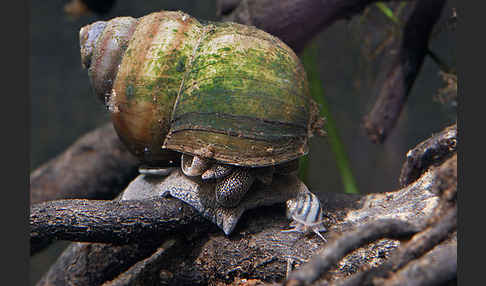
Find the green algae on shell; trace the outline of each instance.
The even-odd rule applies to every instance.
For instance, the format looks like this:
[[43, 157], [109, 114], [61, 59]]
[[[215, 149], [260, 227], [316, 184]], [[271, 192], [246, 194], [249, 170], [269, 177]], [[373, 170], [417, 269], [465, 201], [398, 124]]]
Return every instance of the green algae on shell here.
[[[305, 72], [298, 58], [290, 48], [277, 38], [256, 28], [233, 23], [201, 23], [187, 14], [180, 12], [162, 11], [134, 20], [133, 31], [118, 34], [130, 34], [129, 40], [120, 53], [122, 57], [110, 81], [113, 89], [103, 91], [110, 96], [106, 99], [116, 131], [131, 151], [145, 162], [163, 161], [172, 156], [175, 151], [212, 158], [224, 163], [251, 167], [273, 165], [294, 160], [308, 152], [308, 136], [315, 117]], [[91, 79], [97, 71], [90, 69]], [[101, 45], [102, 40], [98, 40], [95, 45]]]

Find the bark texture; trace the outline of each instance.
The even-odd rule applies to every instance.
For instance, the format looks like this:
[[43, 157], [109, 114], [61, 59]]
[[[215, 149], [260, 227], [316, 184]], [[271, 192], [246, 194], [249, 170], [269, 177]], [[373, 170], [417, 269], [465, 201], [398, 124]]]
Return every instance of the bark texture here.
[[405, 162], [402, 167], [401, 173], [399, 179], [400, 186], [406, 186], [415, 180], [426, 170], [432, 165], [438, 165], [446, 159], [453, 155], [457, 147], [457, 125], [455, 124], [446, 128], [440, 133], [421, 143], [407, 153]]
[[366, 6], [378, 1], [370, 0], [285, 0], [280, 1], [270, 0], [220, 0], [217, 4], [219, 14], [223, 20], [235, 22], [243, 24], [255, 26], [280, 38], [292, 48], [297, 53], [303, 50], [306, 44], [317, 34], [328, 27], [337, 20], [347, 19], [363, 11]]
[[[401, 178], [402, 188], [391, 192], [361, 196], [321, 192], [319, 197], [325, 207], [328, 231], [325, 242], [314, 234], [284, 233], [289, 223], [282, 203], [245, 212], [232, 235], [228, 236], [190, 207], [172, 198], [152, 198], [144, 200], [102, 201], [98, 199], [113, 199], [137, 174], [137, 161], [119, 141], [111, 125], [107, 124], [77, 141], [63, 154], [42, 166], [31, 174], [31, 254], [56, 239], [76, 241], [69, 246], [37, 285], [202, 285], [213, 284], [254, 285], [266, 283], [280, 283], [288, 285], [322, 284], [331, 285], [401, 285], [405, 282], [415, 285], [440, 284], [455, 279], [457, 266], [456, 218], [457, 174], [456, 137], [445, 130], [422, 144], [431, 148], [415, 147], [412, 158], [404, 166]], [[229, 0], [221, 1], [220, 12], [224, 19], [256, 26], [281, 38], [298, 53], [314, 35], [340, 19], [346, 19], [361, 11], [374, 0], [311, 0], [283, 1]], [[383, 140], [392, 128], [423, 61], [422, 49], [445, 1], [418, 1], [415, 16], [411, 15], [404, 34], [404, 39], [420, 41], [403, 44], [404, 50], [384, 86], [382, 95], [398, 86], [400, 94], [379, 100], [367, 119], [368, 129], [376, 141]], [[427, 16], [428, 26], [416, 25]], [[427, 267], [419, 275], [416, 267]], [[429, 5], [436, 5], [439, 11], [432, 11]], [[390, 107], [392, 114], [381, 112]], [[431, 159], [427, 150], [433, 150]]]
[[383, 143], [394, 127], [399, 117], [414, 83], [419, 74], [421, 68], [428, 51], [428, 42], [434, 26], [440, 17], [443, 8], [446, 2], [445, 0], [429, 0], [427, 1], [418, 1], [415, 6], [404, 27], [402, 40], [400, 41], [398, 52], [388, 73], [386, 78], [382, 84], [376, 102], [368, 114], [364, 117], [364, 126], [370, 139], [376, 143]]
[[187, 231], [188, 227], [192, 230], [196, 230], [202, 227], [209, 228], [209, 223], [199, 216], [194, 209], [180, 201], [172, 198], [155, 198], [151, 200], [137, 201], [123, 201], [119, 202], [115, 200], [106, 201], [92, 200], [61, 200], [42, 203], [31, 207], [30, 221], [31, 231], [31, 252], [34, 253], [39, 250], [38, 245], [44, 245], [45, 241], [58, 240], [64, 240], [90, 242], [99, 242], [123, 244], [132, 243], [142, 240], [152, 240], [170, 234]]
[[[78, 285], [200, 285], [223, 283], [237, 285], [256, 285], [255, 283], [285, 283], [289, 285], [305, 285], [313, 283], [328, 283], [332, 285], [397, 285], [413, 274], [418, 285], [431, 281], [446, 282], [456, 277], [456, 266], [452, 261], [457, 254], [455, 247], [456, 232], [457, 156], [453, 155], [440, 164], [429, 166], [417, 180], [401, 189], [391, 192], [362, 196], [333, 193], [322, 193], [319, 198], [323, 203], [328, 217], [327, 224], [326, 243], [314, 234], [284, 233], [289, 224], [283, 204], [255, 209], [244, 213], [232, 236], [226, 236], [217, 228], [203, 219], [191, 208], [169, 198], [159, 198], [157, 206], [152, 202], [124, 201], [108, 201], [101, 205], [109, 211], [93, 212], [86, 204], [75, 201], [70, 206], [67, 200], [57, 202], [60, 213], [52, 212], [42, 220], [36, 220], [35, 227], [46, 227], [50, 224], [55, 225], [44, 234], [52, 238], [64, 238], [70, 235], [78, 240], [95, 241], [94, 237], [114, 236], [118, 244], [102, 243], [75, 243], [68, 248], [37, 285], [64, 285], [69, 282]], [[415, 265], [427, 265], [433, 258], [445, 262], [439, 266], [428, 267], [420, 277], [416, 275]], [[165, 210], [167, 216], [174, 216], [175, 220], [171, 222], [163, 217], [160, 223], [153, 217], [143, 218], [138, 216], [148, 214], [160, 215], [164, 208], [172, 209], [175, 213]], [[79, 227], [79, 221], [84, 227], [70, 234], [71, 226]], [[67, 207], [80, 210], [70, 211], [67, 220], [64, 215]], [[42, 207], [32, 212], [39, 213]], [[32, 237], [39, 235], [34, 231]]]
[[51, 200], [79, 198], [92, 199], [113, 199], [138, 173], [138, 160], [133, 156], [129, 152], [119, 139], [111, 123], [107, 123], [86, 134], [80, 138], [61, 154], [33, 171], [30, 176], [30, 203], [34, 204]]

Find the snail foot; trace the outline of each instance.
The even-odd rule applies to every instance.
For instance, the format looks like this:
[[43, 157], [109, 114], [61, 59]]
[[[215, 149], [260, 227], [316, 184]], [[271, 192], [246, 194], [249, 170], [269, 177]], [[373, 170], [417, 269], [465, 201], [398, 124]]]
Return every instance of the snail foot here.
[[248, 192], [241, 200], [237, 206], [231, 208], [223, 207], [216, 201], [214, 189], [217, 182], [204, 181], [199, 177], [186, 177], [181, 169], [175, 167], [168, 176], [159, 178], [142, 174], [129, 184], [121, 196], [119, 200], [144, 199], [148, 199], [152, 197], [169, 195], [181, 200], [195, 208], [201, 215], [216, 224], [227, 235], [231, 234], [235, 228], [241, 216], [245, 211], [262, 206], [269, 206], [279, 203], [283, 203], [297, 196], [299, 191], [307, 189], [303, 183], [294, 175], [276, 175], [270, 185], [266, 185], [261, 183], [254, 183]]

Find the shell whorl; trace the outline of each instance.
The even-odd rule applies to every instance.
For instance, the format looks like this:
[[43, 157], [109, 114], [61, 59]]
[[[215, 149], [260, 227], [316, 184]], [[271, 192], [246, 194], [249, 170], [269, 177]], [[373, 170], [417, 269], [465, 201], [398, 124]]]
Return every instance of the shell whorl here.
[[137, 24], [137, 19], [130, 17], [118, 17], [107, 22], [99, 21], [81, 28], [80, 33], [81, 58], [82, 66], [88, 70], [91, 83], [97, 97], [107, 105], [110, 98], [114, 80], [118, 71], [118, 67]]
[[[116, 131], [129, 150], [148, 165], [157, 165], [156, 161], [164, 161], [168, 151], [210, 158], [225, 164], [252, 167], [270, 166], [294, 160], [308, 152], [307, 140], [308, 134], [310, 97], [305, 71], [297, 56], [285, 43], [265, 32], [252, 27], [231, 23], [203, 23], [183, 12], [161, 11], [138, 18], [116, 18], [107, 22], [98, 22], [84, 28], [80, 32], [82, 63], [86, 67], [95, 93], [111, 112], [111, 118]], [[210, 146], [212, 150], [209, 157], [206, 151]]]

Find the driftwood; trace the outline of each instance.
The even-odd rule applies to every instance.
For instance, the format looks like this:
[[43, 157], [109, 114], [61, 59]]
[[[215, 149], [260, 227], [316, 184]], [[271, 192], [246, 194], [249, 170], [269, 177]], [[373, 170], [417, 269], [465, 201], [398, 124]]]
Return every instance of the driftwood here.
[[34, 205], [31, 208], [30, 220], [31, 230], [31, 252], [35, 253], [38, 249], [38, 245], [44, 245], [45, 241], [51, 241], [52, 239], [61, 240], [114, 243], [122, 244], [133, 243], [145, 239], [156, 238], [179, 232], [185, 232], [189, 229], [196, 230], [202, 227], [208, 228], [209, 223], [201, 218], [195, 210], [182, 202], [172, 198], [155, 198], [150, 200], [138, 201], [121, 201], [81, 200], [77, 199], [52, 201]]
[[444, 0], [429, 0], [427, 1], [418, 1], [415, 6], [404, 27], [402, 39], [399, 44], [398, 53], [392, 61], [391, 67], [380, 89], [377, 100], [372, 108], [364, 118], [364, 126], [370, 139], [376, 143], [382, 143], [390, 133], [397, 121], [409, 94], [415, 80], [419, 74], [421, 68], [428, 51], [428, 42], [434, 26], [438, 20], [446, 1]]
[[[30, 204], [60, 199], [84, 198], [89, 199], [113, 199], [138, 173], [138, 161], [120, 141], [111, 123], [107, 123], [81, 137], [61, 154], [42, 165], [32, 172], [30, 176]], [[37, 243], [31, 248], [32, 254], [50, 245], [50, 240], [43, 240], [42, 243]]]
[[[436, 207], [425, 224], [417, 227], [423, 229], [423, 231], [415, 235], [402, 246], [392, 253], [391, 257], [381, 265], [375, 268], [357, 273], [348, 279], [340, 281], [336, 284], [342, 286], [361, 285], [380, 285], [381, 282], [376, 282], [379, 278], [383, 279], [387, 277], [389, 273], [398, 271], [414, 259], [421, 256], [446, 239], [453, 233], [457, 226], [457, 209], [455, 204], [451, 207], [447, 202], [447, 195], [442, 197], [442, 205]], [[418, 231], [407, 224], [400, 225], [393, 221], [376, 221], [368, 225], [362, 226], [353, 233], [342, 236], [309, 263], [291, 275], [287, 285], [304, 285], [309, 284], [315, 281], [343, 256], [350, 251], [352, 246], [361, 246], [363, 242], [368, 242], [368, 236], [375, 235], [374, 239], [390, 234], [403, 235]], [[434, 183], [441, 185], [440, 181], [447, 180], [451, 170], [457, 169], [457, 158], [453, 157], [437, 169], [441, 175]], [[401, 285], [409, 284], [400, 278], [392, 277], [388, 283], [393, 284], [401, 281]], [[457, 184], [453, 183], [448, 186], [450, 192], [457, 192]], [[457, 179], [457, 172], [454, 177]], [[452, 255], [448, 259], [453, 259]], [[443, 210], [446, 206], [447, 211]], [[422, 273], [423, 276], [428, 276]], [[440, 282], [447, 282], [447, 280]]]
[[[36, 189], [31, 191], [31, 240], [33, 253], [54, 239], [66, 239], [77, 241], [68, 247], [37, 285], [198, 285], [228, 283], [254, 285], [258, 283], [282, 282], [292, 285], [306, 282], [299, 279], [299, 272], [307, 267], [315, 269], [313, 281], [334, 284], [338, 281], [358, 285], [362, 282], [391, 285], [410, 280], [416, 265], [428, 265], [425, 275], [415, 275], [417, 283], [435, 282], [440, 283], [454, 279], [457, 266], [451, 261], [456, 255], [454, 213], [457, 184], [457, 157], [453, 155], [455, 148], [449, 148], [450, 154], [443, 155], [441, 162], [411, 167], [406, 185], [394, 192], [361, 196], [318, 192], [329, 217], [325, 242], [313, 234], [283, 233], [289, 222], [282, 204], [254, 209], [244, 213], [232, 236], [226, 236], [214, 225], [197, 214], [191, 207], [171, 198], [156, 198], [139, 201], [124, 201], [66, 200], [45, 202], [49, 200], [70, 198], [110, 199], [116, 196], [126, 184], [136, 176], [136, 161], [121, 144], [109, 125], [98, 135], [90, 135], [71, 146], [64, 154], [43, 166], [31, 175], [31, 183]], [[298, 52], [317, 33], [337, 20], [346, 18], [362, 11], [372, 0], [308, 1], [263, 1], [229, 0], [229, 4], [219, 9], [226, 19], [256, 26], [281, 38]], [[321, 250], [336, 249], [331, 261], [323, 262]], [[363, 232], [353, 240], [348, 239], [360, 227], [367, 226], [372, 232]], [[430, 266], [432, 258], [445, 263], [438, 266]], [[417, 162], [423, 158], [426, 152], [417, 152]], [[347, 241], [346, 247], [339, 250], [340, 241]], [[409, 253], [424, 254], [419, 260]], [[424, 244], [413, 243], [422, 239]], [[84, 168], [83, 161], [89, 161]]]
[[113, 199], [138, 173], [138, 161], [120, 141], [111, 123], [108, 123], [84, 135], [61, 154], [33, 171], [30, 176], [30, 203], [34, 204], [46, 201], [61, 199], [81, 198], [92, 199]]
[[403, 165], [399, 179], [400, 186], [406, 186], [418, 178], [426, 170], [432, 165], [438, 165], [446, 159], [453, 155], [457, 147], [457, 125], [455, 124], [446, 128], [438, 134], [423, 142], [407, 153], [405, 162]]
[[390, 279], [383, 281], [383, 285], [436, 285], [443, 285], [450, 281], [448, 285], [457, 285], [457, 238], [452, 239], [452, 240], [438, 246], [420, 258], [409, 263], [409, 264], [399, 271]]
[[129, 269], [133, 265], [139, 261], [152, 256], [162, 242], [143, 242], [143, 243], [124, 245], [117, 245], [97, 243], [73, 243], [67, 247], [54, 264], [44, 276], [36, 285], [100, 285], [106, 281], [110, 281]]
[[[119, 245], [96, 243], [75, 243], [66, 250], [37, 285], [63, 285], [70, 283], [77, 285], [138, 285], [170, 284], [187, 285], [214, 283], [273, 282], [285, 280], [286, 273], [294, 268], [305, 271], [305, 263], [322, 249], [334, 257], [324, 269], [314, 266], [318, 271], [314, 278], [334, 283], [339, 280], [348, 281], [346, 285], [362, 285], [351, 281], [365, 281], [374, 277], [391, 285], [413, 271], [409, 263], [426, 264], [433, 256], [449, 262], [456, 253], [452, 247], [455, 234], [455, 202], [457, 187], [457, 156], [454, 155], [438, 166], [430, 166], [416, 181], [397, 191], [386, 193], [361, 196], [332, 193], [319, 193], [319, 197], [326, 207], [329, 231], [325, 234], [327, 243], [316, 236], [280, 232], [288, 226], [283, 205], [259, 208], [245, 213], [231, 236], [227, 237], [217, 228], [197, 215], [190, 207], [180, 204], [180, 214], [173, 213], [175, 219], [187, 215], [187, 220], [181, 220], [181, 226], [174, 232], [166, 231], [164, 224], [150, 219], [134, 217], [145, 212], [161, 212], [164, 207], [160, 202], [168, 202], [167, 208], [177, 200], [161, 198], [156, 211], [150, 202], [120, 201], [105, 202], [105, 206], [114, 210], [102, 214], [102, 221], [85, 219], [96, 214], [69, 211], [69, 219], [57, 217], [55, 212], [44, 219], [43, 226], [56, 225], [49, 233], [60, 238], [68, 234], [66, 230], [82, 221], [89, 233], [76, 236], [76, 240], [101, 241], [92, 238], [107, 231], [109, 224], [120, 233], [118, 243], [138, 241], [137, 244]], [[455, 278], [455, 267], [450, 262], [429, 271], [449, 271], [433, 278], [446, 281]], [[125, 212], [133, 214], [133, 223], [122, 223]], [[383, 265], [381, 270], [365, 272], [369, 266]], [[439, 254], [435, 253], [438, 244], [448, 250]], [[366, 227], [370, 230], [361, 232], [355, 227]], [[422, 253], [426, 254], [420, 260], [413, 260]], [[115, 213], [117, 203], [122, 215]], [[61, 200], [68, 207], [78, 207]], [[298, 274], [291, 273], [289, 277], [294, 279]], [[134, 204], [135, 209], [122, 204]], [[341, 241], [347, 241], [345, 250]], [[155, 231], [150, 231], [152, 223]], [[362, 276], [349, 276], [356, 273]], [[295, 279], [288, 282], [291, 286]]]
[[300, 285], [309, 284], [315, 281], [324, 273], [328, 271], [347, 254], [355, 249], [366, 245], [375, 240], [385, 238], [393, 238], [397, 239], [404, 238], [408, 238], [419, 231], [418, 227], [401, 220], [390, 219], [374, 220], [373, 222], [361, 225], [356, 229], [344, 234], [338, 239], [331, 242], [319, 256], [316, 256], [312, 261], [290, 275], [289, 280], [286, 284], [293, 285]]
[[337, 21], [343, 19], [347, 19], [363, 11], [365, 7], [377, 1], [375, 0], [346, 0], [334, 1], [312, 0], [284, 0], [280, 1], [272, 0], [218, 0], [217, 5], [218, 14], [224, 20], [255, 26], [280, 38], [293, 49], [297, 53], [301, 52], [307, 43], [316, 35]]

